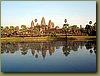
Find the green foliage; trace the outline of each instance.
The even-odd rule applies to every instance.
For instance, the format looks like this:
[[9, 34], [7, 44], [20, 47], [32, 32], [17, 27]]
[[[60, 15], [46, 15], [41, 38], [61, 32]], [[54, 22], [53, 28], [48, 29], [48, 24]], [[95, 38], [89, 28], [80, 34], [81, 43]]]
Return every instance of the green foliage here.
[[26, 29], [26, 25], [21, 25], [22, 30], [23, 29]]
[[78, 29], [77, 25], [73, 25], [72, 28], [72, 29], [75, 33]]
[[9, 32], [10, 32], [11, 35], [15, 30], [14, 26], [10, 26]]
[[35, 34], [38, 34], [39, 33], [39, 29], [37, 28], [35, 28], [34, 31]]
[[60, 26], [56, 26], [55, 29], [58, 29], [59, 27]]
[[27, 30], [26, 25], [21, 25], [22, 31], [24, 33], [26, 33]]
[[92, 21], [89, 21], [89, 24], [92, 24]]
[[86, 32], [85, 28], [80, 28], [80, 30], [83, 34], [84, 33]]
[[[87, 24], [85, 28], [87, 34], [92, 36], [93, 34], [95, 37], [96, 33], [96, 21], [93, 26]], [[92, 21], [90, 21], [89, 24], [92, 24]]]
[[51, 32], [50, 35], [52, 37], [56, 37], [56, 35], [57, 37], [56, 32]]
[[14, 30], [14, 26], [10, 26], [10, 29]]
[[36, 22], [37, 22], [37, 19], [33, 20]]
[[7, 25], [4, 29], [4, 33], [7, 34], [9, 34], [9, 27]]
[[64, 24], [63, 26], [63, 30], [66, 31], [70, 30], [69, 29], [69, 24]]
[[15, 29], [15, 31], [18, 31], [19, 30], [19, 26], [16, 26]]
[[7, 27], [6, 25], [5, 29], [9, 29], [8, 25]]
[[65, 19], [64, 21], [66, 24], [67, 20], [67, 19]]
[[3, 30], [3, 26], [0, 26], [1, 30]]

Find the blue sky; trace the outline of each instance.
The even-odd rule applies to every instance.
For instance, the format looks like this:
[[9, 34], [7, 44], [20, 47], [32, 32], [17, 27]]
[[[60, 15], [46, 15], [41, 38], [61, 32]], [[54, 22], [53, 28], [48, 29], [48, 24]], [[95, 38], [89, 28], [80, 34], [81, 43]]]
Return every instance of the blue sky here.
[[2, 1], [1, 4], [1, 25], [5, 26], [9, 26], [13, 25], [14, 26], [18, 26], [16, 25], [21, 26], [23, 24], [27, 26], [28, 27], [30, 27], [31, 23], [31, 21], [35, 19], [36, 17], [38, 20], [39, 25], [41, 22], [42, 17], [44, 17], [46, 21], [46, 24], [48, 24], [48, 22], [51, 18], [52, 22], [54, 22], [55, 26], [57, 26], [62, 27], [65, 18], [69, 21], [67, 22], [71, 25], [75, 25], [73, 24], [80, 26], [78, 25], [83, 25], [83, 28], [90, 20], [94, 22], [96, 21], [96, 1]]

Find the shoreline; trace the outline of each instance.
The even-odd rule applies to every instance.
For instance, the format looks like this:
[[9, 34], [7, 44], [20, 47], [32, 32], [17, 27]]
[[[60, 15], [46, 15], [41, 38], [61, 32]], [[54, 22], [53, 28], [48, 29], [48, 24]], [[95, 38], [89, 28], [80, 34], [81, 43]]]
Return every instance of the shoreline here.
[[11, 37], [1, 38], [1, 43], [3, 43], [7, 42], [5, 43], [10, 42], [49, 42], [57, 40], [63, 40], [61, 39], [66, 40], [66, 39], [69, 40], [75, 40], [79, 41], [77, 40], [81, 41], [92, 40], [96, 40], [96, 36], [67, 36], [67, 39], [66, 36], [53, 37], [49, 37], [47, 36], [45, 37]]

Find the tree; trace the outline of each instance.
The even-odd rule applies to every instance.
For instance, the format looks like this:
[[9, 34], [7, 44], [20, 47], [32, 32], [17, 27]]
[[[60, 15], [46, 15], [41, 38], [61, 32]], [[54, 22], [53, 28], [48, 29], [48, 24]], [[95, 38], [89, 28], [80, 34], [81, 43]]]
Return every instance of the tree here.
[[67, 33], [69, 30], [69, 24], [64, 24], [63, 27], [63, 32], [64, 30], [67, 38]]
[[18, 33], [19, 29], [19, 26], [16, 26], [15, 28], [15, 32], [16, 30]]
[[1, 30], [3, 30], [3, 26], [0, 26]]
[[26, 33], [27, 30], [26, 25], [21, 25], [22, 31], [24, 33]]
[[10, 26], [10, 29], [14, 30], [14, 26]]
[[81, 33], [85, 33], [86, 32], [85, 28], [80, 28]]
[[92, 27], [92, 35], [95, 36], [96, 36], [96, 21]]
[[64, 21], [66, 25], [67, 19], [64, 20]]
[[78, 29], [77, 25], [73, 25], [72, 28], [73, 32], [75, 33], [77, 30]]
[[87, 34], [90, 35], [91, 31], [91, 26], [87, 24], [85, 28]]
[[92, 21], [89, 21], [90, 26], [92, 23]]
[[37, 22], [37, 19], [33, 20], [36, 22]]
[[66, 37], [67, 39], [67, 33], [69, 30], [69, 24], [65, 23], [67, 22], [67, 19], [64, 20], [65, 24], [63, 26], [63, 31], [65, 31]]
[[93, 31], [94, 27], [92, 25], [91, 27], [92, 21], [89, 21], [89, 25], [88, 23], [85, 28], [87, 34], [89, 35], [93, 35]]
[[9, 27], [7, 25], [4, 29], [4, 34], [8, 34], [7, 35], [9, 34]]
[[8, 36], [13, 36], [13, 34], [15, 30], [14, 26], [10, 26], [9, 31], [10, 32]]
[[37, 19], [33, 20], [35, 21], [35, 25], [38, 26]]
[[56, 35], [57, 37], [56, 32], [52, 32], [49, 34], [53, 37], [56, 37]]
[[59, 26], [56, 26], [55, 29], [59, 29]]
[[93, 26], [93, 31], [96, 31], [96, 21]]
[[4, 32], [3, 30], [4, 30], [3, 26], [0, 26], [1, 30], [1, 34], [5, 33]]
[[35, 28], [34, 31], [35, 34], [39, 34], [39, 29], [37, 28]]
[[26, 29], [26, 25], [21, 25], [22, 30], [23, 29]]
[[10, 26], [10, 33], [13, 33], [15, 29], [14, 26]]

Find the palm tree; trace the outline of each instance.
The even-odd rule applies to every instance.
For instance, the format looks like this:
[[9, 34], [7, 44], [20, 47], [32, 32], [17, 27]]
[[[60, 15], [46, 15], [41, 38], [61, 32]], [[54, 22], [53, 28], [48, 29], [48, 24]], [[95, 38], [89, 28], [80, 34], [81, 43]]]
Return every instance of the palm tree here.
[[90, 26], [92, 23], [92, 21], [89, 21]]
[[34, 19], [35, 23], [35, 26], [38, 26], [37, 19]]
[[33, 20], [36, 22], [37, 22], [37, 19]]
[[88, 23], [85, 28], [86, 29], [86, 33], [89, 35], [93, 35], [92, 34], [93, 29], [91, 25], [92, 23], [92, 21], [89, 21], [89, 25]]
[[67, 20], [67, 19], [64, 20], [65, 24], [63, 26], [63, 30], [64, 30], [66, 34], [66, 39], [67, 37], [67, 33], [69, 29], [69, 24], [66, 24]]
[[64, 20], [64, 21], [66, 25], [67, 19]]

